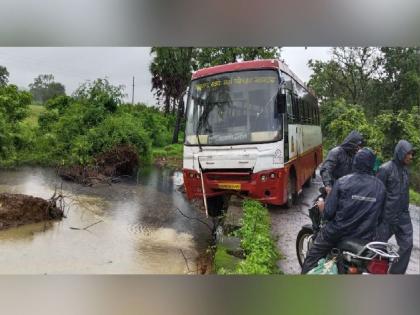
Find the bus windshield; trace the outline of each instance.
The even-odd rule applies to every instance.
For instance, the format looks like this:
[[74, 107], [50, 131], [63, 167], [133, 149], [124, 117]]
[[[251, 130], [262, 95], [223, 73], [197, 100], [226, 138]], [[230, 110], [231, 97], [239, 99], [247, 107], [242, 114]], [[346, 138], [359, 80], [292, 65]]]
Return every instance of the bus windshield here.
[[267, 142], [280, 140], [282, 136], [282, 117], [275, 109], [275, 102], [279, 87], [279, 80], [277, 72], [273, 70], [257, 70], [253, 71], [247, 71], [224, 73], [195, 80], [191, 84], [187, 105], [186, 145], [223, 145]]

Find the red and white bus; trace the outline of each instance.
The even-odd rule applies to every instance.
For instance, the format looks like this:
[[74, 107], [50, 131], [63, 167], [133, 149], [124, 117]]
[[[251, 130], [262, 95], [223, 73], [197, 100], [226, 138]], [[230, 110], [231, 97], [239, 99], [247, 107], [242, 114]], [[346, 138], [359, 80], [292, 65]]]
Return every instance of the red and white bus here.
[[309, 182], [322, 158], [322, 139], [318, 106], [316, 97], [294, 74], [285, 64], [277, 60], [256, 60], [223, 65], [201, 69], [193, 73], [188, 95], [183, 167], [184, 183], [188, 199], [205, 197], [210, 215], [220, 206], [225, 194], [239, 193], [267, 204], [291, 206], [305, 183]]

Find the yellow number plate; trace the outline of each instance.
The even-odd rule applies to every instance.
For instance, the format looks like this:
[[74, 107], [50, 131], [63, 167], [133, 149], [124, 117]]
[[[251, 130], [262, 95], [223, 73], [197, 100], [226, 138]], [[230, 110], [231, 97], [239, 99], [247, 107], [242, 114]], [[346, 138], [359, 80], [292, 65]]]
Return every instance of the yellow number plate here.
[[218, 183], [218, 187], [221, 189], [234, 190], [240, 190], [241, 188], [241, 184], [227, 183], [221, 183], [219, 185]]

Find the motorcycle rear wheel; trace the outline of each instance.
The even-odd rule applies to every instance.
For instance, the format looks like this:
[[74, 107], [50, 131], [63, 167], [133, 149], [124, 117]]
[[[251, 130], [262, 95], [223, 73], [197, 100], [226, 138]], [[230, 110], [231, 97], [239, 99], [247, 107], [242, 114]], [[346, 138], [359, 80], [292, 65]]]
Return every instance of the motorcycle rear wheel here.
[[305, 227], [303, 227], [299, 232], [296, 241], [296, 248], [297, 258], [300, 266], [302, 267], [307, 253], [313, 241], [313, 230], [309, 228]]

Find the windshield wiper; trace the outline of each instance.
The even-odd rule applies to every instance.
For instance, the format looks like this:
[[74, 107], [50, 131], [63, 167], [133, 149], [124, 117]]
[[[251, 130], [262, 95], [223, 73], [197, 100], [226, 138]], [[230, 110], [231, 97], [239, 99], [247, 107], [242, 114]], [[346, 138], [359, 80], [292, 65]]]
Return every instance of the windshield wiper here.
[[209, 104], [207, 100], [206, 103], [202, 106], [204, 106], [203, 111], [199, 118], [197, 127], [196, 131], [196, 135], [197, 141], [200, 151], [202, 151], [202, 147], [199, 136], [199, 133], [204, 121], [208, 119], [208, 116], [209, 114], [217, 104], [224, 104], [226, 103], [231, 104], [231, 101], [229, 100], [225, 101], [215, 101], [210, 104]]

